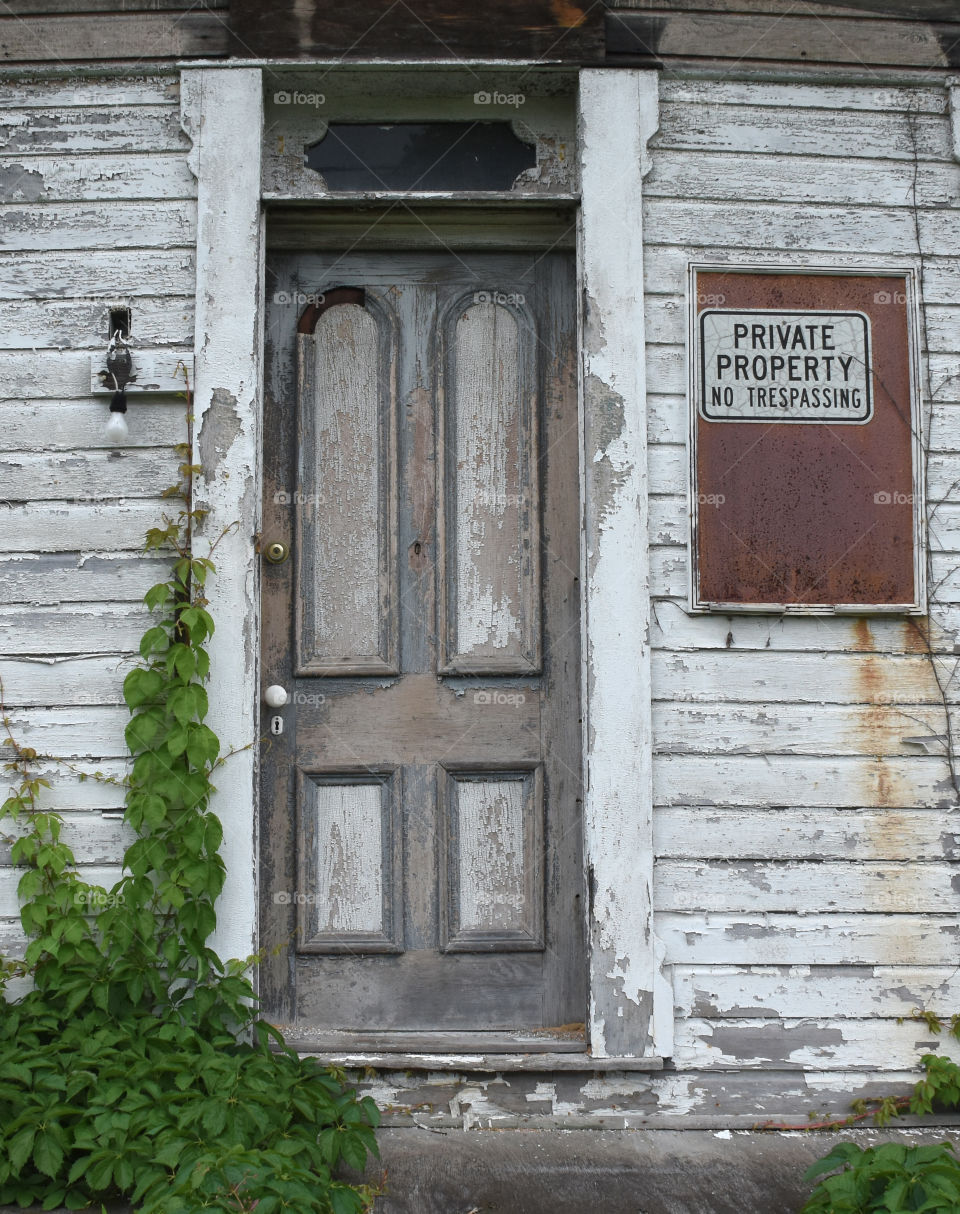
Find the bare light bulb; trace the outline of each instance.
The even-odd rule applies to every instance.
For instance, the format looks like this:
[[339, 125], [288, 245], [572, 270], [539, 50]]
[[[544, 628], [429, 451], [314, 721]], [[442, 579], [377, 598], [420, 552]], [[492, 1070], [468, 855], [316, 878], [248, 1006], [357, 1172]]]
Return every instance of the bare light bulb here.
[[129, 436], [129, 429], [124, 413], [113, 411], [110, 416], [106, 426], [106, 435], [110, 442], [116, 445], [120, 445], [126, 442]]

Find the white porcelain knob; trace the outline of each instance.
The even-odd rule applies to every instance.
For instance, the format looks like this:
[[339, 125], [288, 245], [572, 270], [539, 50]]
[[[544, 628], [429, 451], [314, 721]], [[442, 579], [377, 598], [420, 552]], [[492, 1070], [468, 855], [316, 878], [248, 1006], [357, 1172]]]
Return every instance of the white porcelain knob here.
[[267, 705], [272, 708], [279, 708], [284, 706], [288, 701], [288, 693], [282, 686], [276, 685], [272, 685], [267, 687], [264, 693], [264, 699]]

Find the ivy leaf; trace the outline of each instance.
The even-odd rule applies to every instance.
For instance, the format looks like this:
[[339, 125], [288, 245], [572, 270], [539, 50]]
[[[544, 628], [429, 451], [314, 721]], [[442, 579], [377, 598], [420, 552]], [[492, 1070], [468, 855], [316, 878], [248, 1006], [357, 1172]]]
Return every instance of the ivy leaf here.
[[36, 1132], [34, 1127], [28, 1126], [18, 1132], [10, 1142], [7, 1148], [8, 1159], [15, 1173], [19, 1174], [25, 1162], [30, 1156], [34, 1141]]
[[38, 1170], [51, 1178], [55, 1178], [63, 1162], [64, 1154], [62, 1148], [54, 1135], [48, 1131], [41, 1131], [36, 1140], [33, 1151], [33, 1159]]

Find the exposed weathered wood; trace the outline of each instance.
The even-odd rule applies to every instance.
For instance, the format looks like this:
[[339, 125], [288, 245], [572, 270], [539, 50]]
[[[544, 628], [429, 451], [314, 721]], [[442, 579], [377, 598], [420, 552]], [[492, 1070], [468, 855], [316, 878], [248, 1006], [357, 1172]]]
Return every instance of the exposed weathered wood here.
[[151, 155], [122, 154], [73, 156], [64, 162], [55, 156], [14, 155], [0, 172], [0, 201], [9, 203], [157, 199], [190, 199], [196, 196], [195, 182], [187, 168], [185, 156], [180, 152], [158, 153]]
[[65, 606], [10, 610], [0, 607], [0, 650], [8, 655], [29, 654], [52, 655], [76, 653], [123, 653], [136, 652], [147, 621], [147, 611], [129, 603], [111, 608], [99, 604], [95, 606]]
[[916, 862], [960, 859], [960, 815], [954, 810], [803, 807], [713, 809], [700, 806], [659, 807], [654, 816], [654, 845], [657, 856], [691, 858], [713, 858], [736, 861], [748, 859], [842, 859], [854, 861], [895, 860]]
[[945, 757], [930, 755], [902, 758], [740, 755], [736, 757], [716, 756], [658, 755], [654, 765], [654, 786], [657, 805], [699, 804], [706, 805], [857, 807], [866, 805], [889, 806], [940, 806], [957, 803]]
[[868, 16], [823, 20], [819, 14], [802, 15], [780, 12], [774, 15], [697, 12], [674, 12], [663, 9], [641, 13], [622, 11], [606, 14], [607, 56], [612, 63], [658, 66], [676, 58], [705, 58], [720, 60], [837, 64], [934, 68], [956, 67], [960, 25], [952, 22], [914, 22], [909, 26], [910, 36], [904, 37], [904, 22]]
[[907, 965], [954, 966], [960, 933], [960, 919], [957, 915], [821, 914], [812, 906], [809, 914], [761, 913], [745, 915], [661, 912], [656, 917], [656, 930], [666, 949], [669, 963], [749, 965]]
[[[0, 349], [34, 350], [45, 347], [68, 348], [88, 348], [102, 340], [104, 351], [109, 338], [110, 306], [130, 306], [135, 352], [157, 346], [188, 346], [193, 340], [193, 298], [131, 297], [121, 292], [111, 299], [105, 295], [93, 298], [15, 300], [4, 304], [5, 324], [0, 336]], [[5, 445], [10, 442], [5, 433], [2, 441]]]
[[55, 708], [25, 708], [11, 709], [9, 713], [13, 735], [21, 745], [33, 747], [39, 754], [69, 759], [84, 756], [125, 757], [127, 752], [123, 733], [130, 717], [127, 707], [82, 705], [77, 707]]
[[75, 555], [22, 554], [0, 559], [0, 599], [6, 603], [110, 602], [140, 601], [149, 588], [169, 575], [169, 562], [132, 555], [82, 551]]
[[[686, 104], [700, 108], [727, 105], [739, 109], [744, 106], [762, 106], [785, 110], [803, 110], [903, 112], [907, 110], [941, 115], [946, 112], [947, 104], [942, 87], [923, 84], [889, 86], [874, 82], [855, 85], [841, 84], [733, 80], [720, 75], [710, 79], [684, 79], [666, 73], [661, 79], [660, 91], [663, 103]], [[733, 0], [738, 11], [748, 11], [752, 0]], [[810, 119], [817, 122], [818, 116], [811, 112]], [[679, 7], [688, 7], [687, 0], [683, 0]], [[710, 0], [714, 8], [718, 7], [717, 0]]]
[[17, 79], [5, 79], [0, 102], [0, 109], [41, 108], [65, 109], [86, 106], [96, 107], [177, 104], [180, 96], [179, 74], [169, 72], [139, 75], [130, 73], [87, 77], [78, 75], [66, 80], [41, 74], [31, 77], [26, 73], [18, 73]]
[[[0, 375], [5, 376], [6, 392], [9, 399], [83, 399], [91, 397], [91, 351], [70, 350], [58, 351], [41, 350], [36, 353], [0, 351]], [[155, 349], [150, 351], [152, 364], [165, 370], [169, 382], [176, 382], [178, 364], [185, 362], [189, 366], [193, 357], [192, 350], [170, 346], [161, 353]], [[101, 352], [105, 358], [106, 343], [95, 351], [98, 359]], [[136, 350], [132, 354], [136, 361]]]
[[[746, 970], [717, 966], [677, 966], [672, 970], [677, 1010], [681, 1015], [712, 1019], [791, 1017], [833, 1018], [844, 1017], [858, 1019], [910, 1017], [917, 1009], [926, 1008], [941, 1014], [956, 1006], [960, 990], [960, 975], [956, 967], [929, 968], [849, 966], [750, 967]], [[914, 1032], [920, 1035], [924, 1027], [915, 1023]]]
[[866, 10], [870, 15], [919, 20], [949, 19], [955, 15], [953, 0], [803, 0], [804, 8], [799, 10], [788, 0], [711, 0], [691, 4], [689, 0], [611, 0], [610, 7], [614, 9], [647, 11], [652, 10], [677, 11], [682, 12], [696, 8], [716, 13], [763, 14], [774, 16], [793, 15], [798, 11], [826, 19], [839, 16], [850, 18], [858, 16], [857, 10]]
[[23, 208], [17, 204], [7, 204], [0, 208], [0, 246], [4, 252], [21, 251], [112, 248], [171, 248], [191, 245], [195, 238], [196, 227], [195, 204], [189, 200], [146, 202], [115, 202], [106, 207], [90, 203], [51, 203]]
[[122, 679], [131, 667], [131, 658], [118, 656], [82, 655], [61, 658], [29, 659], [23, 657], [4, 659], [1, 666], [6, 704], [19, 706], [38, 705], [117, 704], [122, 702]]
[[435, 59], [490, 57], [540, 61], [601, 62], [603, 58], [602, 10], [582, 0], [571, 0], [560, 5], [546, 0], [494, 0], [482, 11], [437, 0], [417, 0], [413, 8], [401, 10], [390, 0], [370, 0], [362, 6], [330, 10], [318, 6], [306, 22], [294, 0], [282, 0], [267, 11], [255, 0], [234, 0], [229, 11], [232, 40], [231, 54], [290, 58], [305, 57]]
[[[68, 457], [27, 452], [4, 455], [0, 461], [0, 476], [5, 500], [11, 503], [69, 499], [73, 501], [104, 502], [127, 497], [160, 497], [166, 488], [178, 483], [177, 468], [179, 462], [174, 451], [162, 448], [139, 448], [132, 451], [119, 450], [92, 452], [77, 452]], [[132, 413], [129, 425], [136, 424]]]
[[[7, 451], [69, 451], [112, 447], [105, 433], [109, 401], [71, 401], [67, 404], [54, 400], [0, 401], [0, 430], [2, 446]], [[186, 401], [164, 396], [155, 401], [148, 395], [133, 401], [129, 411], [129, 434], [124, 444], [125, 448], [170, 448], [186, 440]], [[162, 510], [171, 510], [171, 504], [167, 502], [154, 506], [153, 517], [157, 518]], [[141, 504], [136, 502], [129, 508], [140, 510]], [[110, 520], [104, 518], [103, 522], [110, 526]]]
[[112, 13], [108, 15], [52, 15], [27, 21], [11, 16], [0, 18], [0, 61], [20, 63], [161, 59], [219, 56], [225, 53], [227, 46], [227, 29], [222, 19], [212, 11], [197, 10], [185, 12]]
[[[63, 815], [60, 841], [71, 849], [77, 865], [119, 865], [125, 849], [136, 839], [136, 834], [117, 817], [106, 817], [94, 811], [87, 812], [71, 811]], [[0, 840], [0, 866], [10, 864], [10, 844]], [[5, 832], [16, 838], [17, 829], [9, 830], [5, 825]]]
[[659, 650], [653, 655], [655, 697], [708, 703], [716, 698], [719, 687], [729, 702], [794, 701], [798, 703], [864, 703], [905, 705], [938, 703], [940, 696], [927, 658], [916, 655], [891, 655], [880, 658], [840, 653], [802, 653], [784, 654], [767, 651], [755, 653], [746, 664], [736, 652], [711, 650], [706, 652], [668, 654]]
[[[464, 1071], [483, 1074], [547, 1073], [560, 1075], [581, 1073], [600, 1074], [608, 1072], [645, 1073], [662, 1070], [663, 1060], [657, 1057], [629, 1057], [623, 1058], [595, 1057], [588, 1053], [503, 1053], [467, 1055], [452, 1052], [439, 1055], [435, 1053], [380, 1053], [333, 1050], [311, 1051], [307, 1051], [325, 1065], [352, 1068], [366, 1068], [405, 1072], [421, 1070], [440, 1073]], [[292, 1048], [300, 1048], [295, 1037]]]
[[[48, 503], [44, 502], [10, 506], [0, 503], [0, 552], [17, 552], [25, 554], [88, 551], [92, 538], [102, 551], [142, 550], [147, 529], [158, 525], [164, 516], [174, 517], [169, 500], [145, 499], [141, 501], [111, 501], [108, 508], [93, 502]], [[24, 573], [40, 566], [21, 566]], [[15, 567], [6, 563], [7, 572], [13, 572]]]
[[[85, 250], [82, 257], [67, 252], [49, 251], [30, 253], [0, 254], [0, 279], [5, 299], [65, 298], [80, 297], [87, 299], [111, 301], [116, 298], [114, 291], [122, 287], [128, 292], [126, 298], [134, 300], [139, 296], [169, 295], [183, 297], [192, 295], [195, 285], [195, 260], [192, 247], [176, 250], [155, 249], [145, 258], [139, 249], [105, 251], [93, 249]], [[4, 396], [18, 395], [5, 386]], [[55, 387], [50, 395], [60, 394]]]
[[853, 1020], [795, 1020], [786, 1018], [762, 1021], [741, 1021], [699, 1020], [694, 1018], [679, 1020], [674, 1060], [679, 1068], [716, 1068], [736, 1070], [777, 1066], [796, 1069], [822, 1067], [840, 1071], [868, 1066], [902, 1070], [916, 1065], [920, 1054], [938, 1053], [960, 1062], [960, 1044], [948, 1035], [937, 1036], [921, 1025], [877, 1019]]
[[[662, 755], [703, 754], [853, 756], [914, 756], [924, 754], [945, 754], [943, 709], [936, 704], [919, 710], [892, 705], [878, 711], [877, 706], [779, 703], [745, 705], [720, 701], [709, 704], [656, 703], [654, 707], [655, 750]], [[920, 736], [928, 740], [922, 744], [912, 740]], [[752, 660], [745, 651], [743, 661]]]
[[956, 878], [956, 865], [929, 863], [866, 863], [853, 858], [846, 861], [789, 861], [759, 862], [659, 860], [654, 869], [655, 909], [665, 911], [729, 912], [784, 911], [801, 913], [814, 906], [820, 913], [890, 912], [895, 913], [935, 913], [960, 912], [960, 894], [952, 883]]
[[[63, 16], [78, 13], [105, 12], [115, 14], [119, 11], [126, 13], [155, 11], [160, 12], [191, 10], [195, 7], [193, 0], [13, 0], [7, 7], [9, 12], [18, 16], [54, 15]], [[204, 6], [205, 10], [228, 9], [228, 0], [205, 0]]]
[[[133, 154], [176, 152], [185, 153], [187, 143], [180, 128], [178, 106], [168, 103], [159, 105], [83, 107], [0, 109], [0, 149], [8, 156], [45, 154], [50, 155], [89, 153], [106, 154], [126, 151]], [[0, 17], [0, 37], [4, 21]]]

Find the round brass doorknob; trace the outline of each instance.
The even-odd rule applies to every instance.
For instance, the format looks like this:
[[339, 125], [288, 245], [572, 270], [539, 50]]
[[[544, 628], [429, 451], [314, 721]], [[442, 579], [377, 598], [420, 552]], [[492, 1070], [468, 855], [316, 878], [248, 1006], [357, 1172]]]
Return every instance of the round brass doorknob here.
[[285, 544], [281, 542], [272, 542], [265, 548], [264, 553], [267, 560], [272, 563], [277, 564], [284, 562], [289, 557], [289, 547]]

